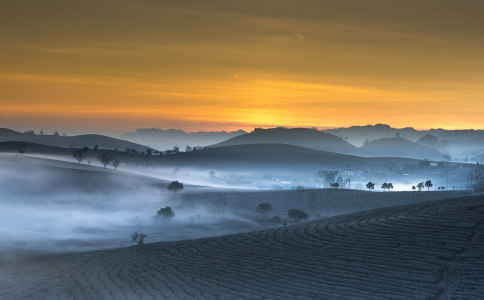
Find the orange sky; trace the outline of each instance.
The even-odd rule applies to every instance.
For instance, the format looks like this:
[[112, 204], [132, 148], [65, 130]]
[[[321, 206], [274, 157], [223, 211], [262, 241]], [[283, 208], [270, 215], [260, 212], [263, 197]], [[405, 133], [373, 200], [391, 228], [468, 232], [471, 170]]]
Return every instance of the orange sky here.
[[418, 128], [484, 128], [484, 22], [481, 15], [484, 5], [483, 1], [415, 0], [390, 1], [386, 0], [297, 1], [293, 0], [221, 1], [89, 0], [20, 0], [3, 2], [0, 14], [0, 127], [51, 131], [120, 133], [143, 127], [179, 128], [194, 131], [279, 126], [331, 127], [385, 123], [398, 127], [412, 126]]

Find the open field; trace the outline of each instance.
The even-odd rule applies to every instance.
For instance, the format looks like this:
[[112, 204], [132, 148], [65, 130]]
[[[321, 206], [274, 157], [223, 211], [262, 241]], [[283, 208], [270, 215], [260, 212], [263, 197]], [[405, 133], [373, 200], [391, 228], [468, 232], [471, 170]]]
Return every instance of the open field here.
[[150, 244], [119, 249], [79, 253], [21, 256], [1, 256], [0, 298], [21, 299], [103, 298], [108, 299], [164, 299], [181, 298], [234, 299], [314, 298], [343, 299], [425, 299], [432, 296], [437, 300], [450, 296], [454, 299], [479, 299], [484, 292], [484, 196], [475, 196], [434, 201], [417, 204], [371, 210], [261, 231], [206, 239]]

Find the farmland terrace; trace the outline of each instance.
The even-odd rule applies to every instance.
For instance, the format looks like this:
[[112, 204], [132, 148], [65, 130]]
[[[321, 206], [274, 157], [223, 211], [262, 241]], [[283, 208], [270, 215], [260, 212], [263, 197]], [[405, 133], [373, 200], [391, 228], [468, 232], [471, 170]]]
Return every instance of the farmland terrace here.
[[0, 299], [56, 299], [69, 298], [102, 299], [171, 299], [175, 298], [238, 299], [297, 298], [382, 299], [480, 299], [484, 292], [484, 196], [469, 196], [370, 210], [260, 231], [205, 239], [149, 244], [118, 249], [77, 253], [22, 255], [2, 255], [0, 262]]

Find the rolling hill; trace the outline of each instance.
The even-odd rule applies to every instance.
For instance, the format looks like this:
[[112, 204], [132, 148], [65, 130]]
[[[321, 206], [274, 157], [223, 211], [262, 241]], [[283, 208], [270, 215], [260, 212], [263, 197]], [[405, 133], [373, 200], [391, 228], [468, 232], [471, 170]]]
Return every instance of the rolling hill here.
[[246, 133], [245, 131], [241, 130], [229, 132], [223, 131], [218, 131], [206, 132], [202, 131], [196, 132], [186, 132], [182, 130], [170, 129], [165, 130], [157, 128], [152, 128], [150, 129], [138, 129], [134, 132], [124, 133], [121, 138], [129, 141], [145, 145], [162, 150], [173, 149], [174, 146], [179, 146], [183, 151], [187, 145], [194, 147], [200, 146], [202, 147], [207, 146], [224, 141], [230, 138]]
[[375, 140], [366, 144], [359, 148], [359, 152], [361, 156], [372, 157], [396, 157], [420, 159], [441, 160], [444, 155], [436, 150], [410, 141], [403, 138], [385, 138], [381, 139]]
[[25, 142], [55, 146], [69, 148], [67, 147], [81, 148], [86, 146], [91, 149], [98, 145], [98, 149], [108, 149], [112, 150], [116, 148], [121, 151], [122, 151], [126, 148], [136, 149], [138, 151], [146, 151], [149, 147], [123, 140], [97, 134], [88, 134], [73, 136], [47, 135], [39, 135], [27, 133], [22, 133], [8, 129], [2, 128], [0, 130], [0, 142], [14, 141], [19, 142]]
[[480, 299], [484, 292], [484, 196], [441, 200], [365, 211], [260, 231], [205, 239], [150, 244], [126, 248], [80, 253], [23, 255], [9, 255], [0, 257], [0, 299], [40, 299], [75, 298], [98, 299], [170, 299], [174, 298], [193, 299], [441, 299]]
[[241, 135], [211, 146], [212, 147], [218, 147], [239, 145], [248, 144], [287, 144], [312, 149], [323, 151], [354, 155], [357, 154], [357, 149], [353, 145], [338, 137], [328, 133], [321, 132], [316, 130], [303, 128], [295, 128], [291, 129], [285, 128], [274, 128], [270, 129], [256, 129], [250, 133]]

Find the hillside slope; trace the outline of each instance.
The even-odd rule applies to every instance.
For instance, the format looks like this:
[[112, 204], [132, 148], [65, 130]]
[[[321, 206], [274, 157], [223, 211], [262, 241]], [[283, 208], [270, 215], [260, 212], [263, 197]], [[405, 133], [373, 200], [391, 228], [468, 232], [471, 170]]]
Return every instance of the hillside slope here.
[[375, 140], [366, 144], [359, 148], [359, 152], [362, 156], [373, 157], [397, 157], [418, 159], [441, 160], [444, 155], [438, 151], [434, 149], [415, 143], [403, 138], [384, 138], [382, 139]]
[[87, 147], [91, 149], [97, 145], [99, 149], [108, 149], [112, 150], [116, 148], [122, 152], [125, 148], [133, 148], [139, 151], [146, 151], [149, 147], [131, 142], [102, 135], [96, 134], [88, 134], [73, 136], [47, 135], [38, 135], [26, 133], [22, 133], [11, 130], [10, 129], [0, 128], [0, 142], [9, 142], [9, 141], [34, 143], [53, 146], [64, 147], [71, 147], [78, 148]]
[[372, 210], [262, 231], [207, 239], [154, 244], [106, 251], [25, 257], [16, 261], [0, 259], [0, 298], [21, 299], [35, 298], [142, 299], [152, 298], [257, 299], [425, 299], [429, 298], [480, 299], [484, 291], [484, 196], [433, 201], [412, 205]]
[[250, 133], [238, 136], [212, 146], [213, 147], [231, 146], [235, 145], [250, 144], [286, 144], [313, 149], [317, 150], [347, 154], [356, 154], [358, 150], [354, 146], [342, 139], [331, 134], [322, 132], [315, 130], [303, 128], [295, 128], [291, 129], [285, 128], [274, 128], [270, 129], [257, 129]]

